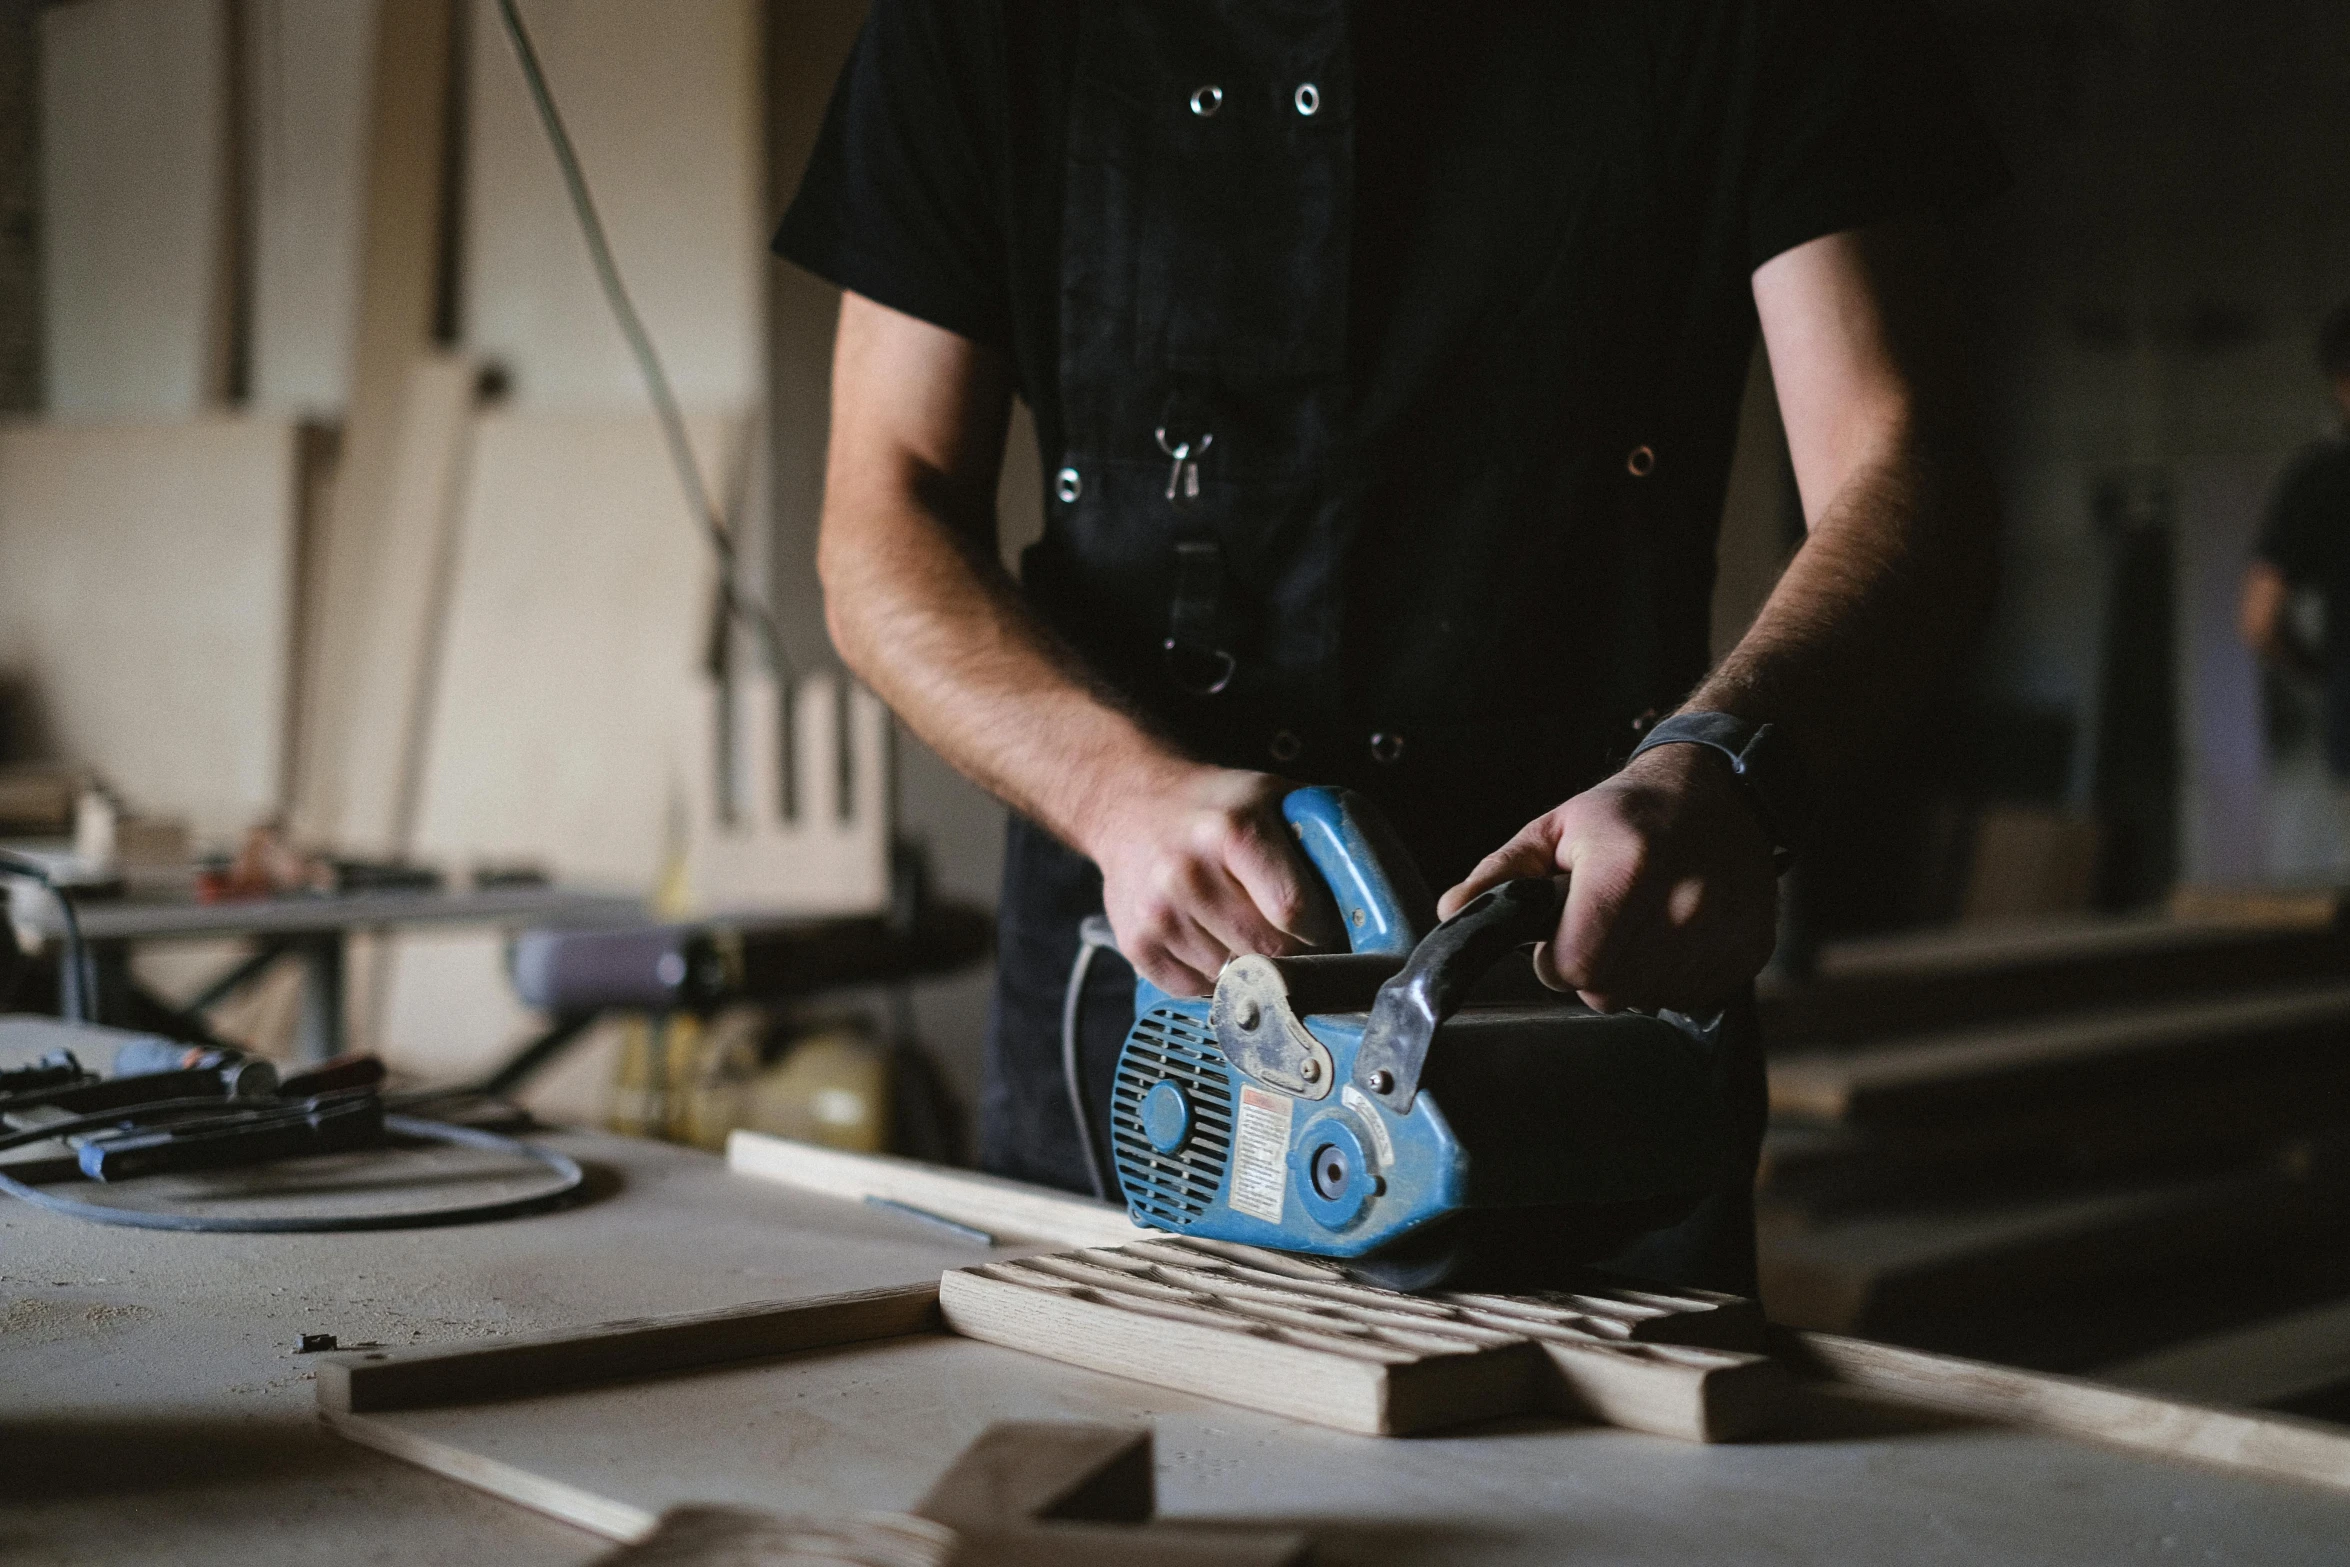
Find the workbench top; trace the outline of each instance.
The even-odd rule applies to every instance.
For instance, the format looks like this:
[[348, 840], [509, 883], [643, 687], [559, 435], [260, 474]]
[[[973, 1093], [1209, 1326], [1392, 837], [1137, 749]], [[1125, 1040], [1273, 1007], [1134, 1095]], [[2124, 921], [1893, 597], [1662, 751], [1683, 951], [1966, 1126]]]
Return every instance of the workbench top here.
[[[779, 1505], [891, 1505], [996, 1413], [1155, 1420], [1167, 1512], [1304, 1525], [1322, 1541], [1321, 1562], [1630, 1561], [2273, 1562], [2340, 1561], [2350, 1533], [2350, 1495], [2153, 1460], [2045, 1436], [1868, 1417], [1764, 1446], [1710, 1449], [1542, 1420], [1410, 1441], [1342, 1436], [958, 1340], [927, 1340], [580, 1393], [559, 1419], [488, 1406], [413, 1417], [419, 1429], [490, 1445], [517, 1462], [577, 1463], [609, 1478], [612, 1496], [651, 1507], [692, 1492]], [[300, 1333], [334, 1332], [344, 1344], [441, 1342], [922, 1280], [979, 1255], [908, 1218], [729, 1175], [715, 1157], [650, 1143], [577, 1132], [546, 1138], [599, 1172], [598, 1200], [562, 1213], [486, 1226], [351, 1236], [201, 1236], [98, 1229], [18, 1206], [0, 1207], [0, 1555], [34, 1563], [584, 1562], [605, 1542], [342, 1441], [318, 1424]]]

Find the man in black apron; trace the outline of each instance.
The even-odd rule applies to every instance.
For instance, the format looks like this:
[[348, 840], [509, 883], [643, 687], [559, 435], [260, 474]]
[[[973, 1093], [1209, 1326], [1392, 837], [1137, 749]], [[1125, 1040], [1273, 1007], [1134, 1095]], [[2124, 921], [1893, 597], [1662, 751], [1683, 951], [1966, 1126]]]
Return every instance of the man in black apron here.
[[[1974, 632], [1990, 594], [1993, 511], [1951, 397], [1933, 212], [1990, 194], [2005, 176], [1925, 17], [1904, 0], [1494, 0], [876, 0], [777, 249], [847, 290], [836, 351], [833, 440], [820, 563], [843, 656], [940, 754], [1012, 804], [981, 1134], [986, 1169], [1089, 1190], [1058, 1048], [1081, 922], [1105, 909], [1125, 958], [1171, 992], [1204, 993], [1226, 956], [1340, 941], [1277, 817], [1291, 780], [1346, 785], [1381, 804], [1450, 908], [1506, 875], [1567, 874], [1569, 910], [1537, 966], [1596, 1005], [1722, 1010], [1751, 1169], [1763, 1099], [1748, 987], [1772, 947], [1774, 860], [1796, 847], [1814, 780], [1850, 769]], [[1713, 547], [1757, 313], [1768, 338], [1813, 535], [1752, 634], [1708, 676]], [[1690, 1282], [1752, 1288], [1751, 1192], [1737, 1189], [1619, 1260]], [[1049, 489], [1044, 530], [1014, 585], [995, 565], [993, 499], [1011, 395], [1032, 408]], [[1081, 999], [1080, 1090], [1103, 1125], [1111, 1064], [1131, 1016], [1132, 968], [1094, 962]]]

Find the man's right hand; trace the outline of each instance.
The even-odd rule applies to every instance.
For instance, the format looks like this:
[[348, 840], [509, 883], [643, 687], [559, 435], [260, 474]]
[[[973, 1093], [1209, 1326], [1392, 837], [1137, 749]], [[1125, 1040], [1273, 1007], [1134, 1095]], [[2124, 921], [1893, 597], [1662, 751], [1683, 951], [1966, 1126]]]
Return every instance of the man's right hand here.
[[1302, 858], [1281, 814], [1282, 799], [1296, 785], [1271, 775], [1184, 763], [1137, 787], [1123, 788], [1095, 814], [1080, 848], [1102, 869], [1106, 910], [1122, 953], [1138, 972], [1171, 995], [1208, 995], [1223, 963], [1245, 953], [1281, 956], [1344, 946], [1344, 934], [1334, 902]]

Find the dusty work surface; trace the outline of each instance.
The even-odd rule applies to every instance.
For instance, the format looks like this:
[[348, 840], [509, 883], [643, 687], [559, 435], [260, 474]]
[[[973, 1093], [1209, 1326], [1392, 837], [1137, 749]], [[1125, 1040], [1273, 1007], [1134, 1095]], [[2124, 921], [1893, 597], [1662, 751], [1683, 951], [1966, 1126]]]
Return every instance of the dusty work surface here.
[[2176, 1466], [2059, 1439], [1907, 1418], [1839, 1399], [1818, 1399], [1779, 1442], [1707, 1447], [1533, 1418], [1413, 1439], [1350, 1436], [940, 1335], [810, 1352], [766, 1364], [536, 1399], [368, 1417], [367, 1424], [442, 1457], [460, 1453], [545, 1484], [543, 1502], [621, 1529], [681, 1500], [730, 1502], [793, 1512], [906, 1508], [991, 1421], [1148, 1419], [1156, 1428], [1162, 1518], [1306, 1528], [1323, 1564], [1903, 1562], [1966, 1564], [2124, 1562], [2340, 1563], [2350, 1528], [2350, 1497]]
[[[374, 1417], [420, 1441], [464, 1448], [631, 1509], [693, 1497], [814, 1508], [904, 1505], [991, 1419], [1069, 1417], [1154, 1420], [1167, 1515], [1290, 1523], [1312, 1529], [1328, 1562], [1737, 1561], [2338, 1561], [2350, 1528], [2350, 1497], [2013, 1433], [1849, 1419], [1815, 1424], [1805, 1439], [1716, 1449], [1540, 1421], [1412, 1440], [1348, 1437], [961, 1340], [925, 1339], [500, 1405]], [[187, 1236], [102, 1229], [0, 1204], [0, 1557], [13, 1563], [584, 1562], [605, 1546], [592, 1536], [341, 1440], [318, 1424], [297, 1334], [332, 1331], [346, 1344], [440, 1342], [916, 1281], [984, 1255], [904, 1217], [728, 1175], [714, 1157], [577, 1133], [548, 1140], [597, 1168], [610, 1195], [571, 1211], [479, 1227], [339, 1237]]]
[[0, 1197], [0, 1559], [12, 1563], [578, 1563], [608, 1547], [592, 1537], [351, 1445], [318, 1424], [307, 1359], [293, 1353], [299, 1334], [333, 1332], [343, 1344], [443, 1342], [921, 1280], [982, 1255], [910, 1219], [730, 1176], [716, 1157], [658, 1144], [584, 1133], [542, 1138], [589, 1166], [597, 1200], [552, 1214], [486, 1225], [349, 1235], [181, 1235], [85, 1225]]

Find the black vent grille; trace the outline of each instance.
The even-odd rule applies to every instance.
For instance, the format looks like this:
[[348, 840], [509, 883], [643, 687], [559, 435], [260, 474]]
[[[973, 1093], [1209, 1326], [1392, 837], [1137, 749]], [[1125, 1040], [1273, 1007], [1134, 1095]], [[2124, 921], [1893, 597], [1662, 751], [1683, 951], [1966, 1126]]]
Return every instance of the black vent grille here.
[[[1137, 1210], [1168, 1225], [1183, 1228], [1203, 1213], [1223, 1181], [1229, 1157], [1233, 1120], [1233, 1095], [1229, 1070], [1208, 1034], [1192, 1019], [1159, 1007], [1138, 1021], [1122, 1053], [1113, 1092], [1112, 1121], [1115, 1162], [1126, 1195]], [[1142, 1098], [1162, 1079], [1173, 1079], [1189, 1097], [1193, 1112], [1192, 1130], [1186, 1144], [1173, 1154], [1160, 1154], [1145, 1135], [1139, 1115]]]

